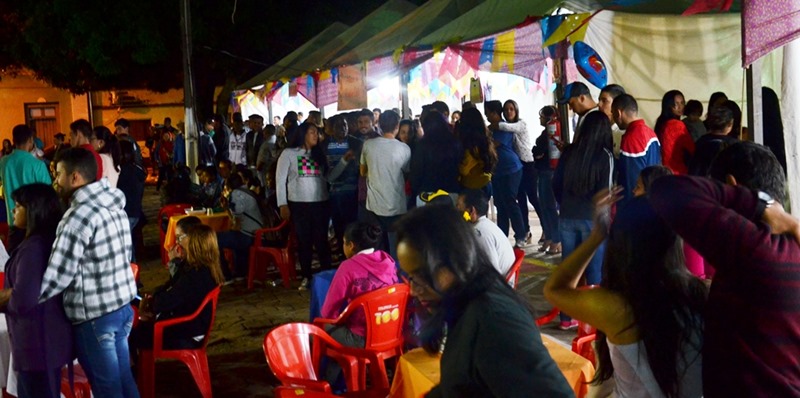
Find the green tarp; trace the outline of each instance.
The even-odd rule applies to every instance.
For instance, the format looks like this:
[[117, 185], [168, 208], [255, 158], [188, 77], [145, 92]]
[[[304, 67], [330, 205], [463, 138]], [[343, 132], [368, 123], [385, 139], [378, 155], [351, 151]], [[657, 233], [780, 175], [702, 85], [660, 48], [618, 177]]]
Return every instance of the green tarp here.
[[325, 45], [329, 41], [331, 37], [335, 37], [346, 31], [349, 27], [343, 23], [335, 22], [329, 26], [310, 40], [276, 63], [262, 72], [237, 87], [239, 89], [247, 89], [264, 84], [269, 81], [274, 81], [284, 76], [295, 76], [300, 75], [303, 71], [296, 71], [295, 66], [297, 62]]

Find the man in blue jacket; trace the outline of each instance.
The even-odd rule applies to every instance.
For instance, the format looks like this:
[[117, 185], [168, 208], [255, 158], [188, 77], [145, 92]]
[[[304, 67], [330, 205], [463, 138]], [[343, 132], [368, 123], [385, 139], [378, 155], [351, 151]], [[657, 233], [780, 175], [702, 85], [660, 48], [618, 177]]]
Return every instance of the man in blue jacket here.
[[641, 170], [649, 166], [661, 164], [661, 153], [660, 144], [654, 132], [638, 115], [638, 104], [632, 96], [627, 94], [622, 94], [614, 99], [612, 106], [613, 118], [619, 128], [625, 130], [620, 142], [619, 173], [618, 180], [624, 189], [623, 193], [626, 201], [632, 198], [634, 189]]

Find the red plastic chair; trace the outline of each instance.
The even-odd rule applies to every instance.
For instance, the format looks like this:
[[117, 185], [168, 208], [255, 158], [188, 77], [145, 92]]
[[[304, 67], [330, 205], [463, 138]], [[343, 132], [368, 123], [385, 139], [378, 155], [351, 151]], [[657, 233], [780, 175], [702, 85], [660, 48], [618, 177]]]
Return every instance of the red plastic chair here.
[[[139, 310], [137, 305], [132, 305], [133, 313], [133, 322], [132, 327], [136, 327], [137, 326], [139, 322], [139, 318], [138, 314]], [[138, 284], [139, 278], [139, 268], [138, 264], [134, 263], [131, 263], [132, 272], [133, 272], [134, 279]]]
[[68, 367], [64, 366], [62, 370], [61, 387], [61, 393], [67, 398], [91, 398], [91, 388], [87, 377], [81, 366], [78, 364], [73, 365], [73, 388], [70, 387]]
[[134, 280], [138, 282], [139, 280], [139, 268], [138, 264], [134, 263], [131, 263], [132, 273], [133, 271]]
[[[322, 327], [326, 325], [342, 325], [355, 311], [362, 310], [366, 316], [366, 340], [364, 350], [374, 353], [378, 359], [372, 368], [375, 368], [374, 374], [380, 378], [376, 379], [373, 375], [373, 385], [382, 388], [389, 388], [388, 378], [385, 367], [385, 360], [392, 358], [399, 359], [403, 352], [404, 337], [403, 332], [403, 325], [406, 318], [406, 307], [409, 295], [409, 285], [400, 283], [378, 289], [355, 298], [345, 309], [337, 319], [316, 318], [314, 324]], [[359, 363], [358, 383], [363, 390], [366, 383], [366, 364], [362, 359]]]
[[546, 314], [540, 317], [536, 318], [535, 322], [536, 322], [537, 327], [539, 327], [547, 324], [554, 320], [558, 315], [560, 311], [559, 310], [559, 309], [554, 307]]
[[369, 390], [363, 391], [347, 392], [341, 395], [335, 395], [328, 393], [303, 388], [293, 387], [286, 387], [280, 386], [274, 388], [273, 391], [274, 397], [279, 398], [295, 398], [299, 397], [304, 398], [333, 398], [342, 396], [352, 398], [386, 398], [389, 392], [385, 390]]
[[[160, 359], [175, 359], [184, 362], [188, 367], [203, 397], [208, 398], [212, 397], [211, 383], [206, 352], [206, 348], [214, 322], [220, 289], [219, 285], [209, 293], [193, 314], [177, 318], [154, 322], [153, 350], [141, 350], [140, 356], [138, 384], [142, 397], [149, 398], [154, 397], [155, 371], [155, 360]], [[171, 326], [191, 321], [197, 318], [209, 303], [212, 307], [211, 319], [208, 330], [204, 336], [201, 346], [195, 349], [165, 350], [163, 346], [163, 337], [164, 329]]]
[[511, 286], [516, 289], [518, 282], [520, 271], [520, 269], [524, 259], [525, 253], [524, 251], [520, 249], [514, 248], [515, 260], [511, 268], [508, 272], [506, 276], [506, 280], [509, 284]]
[[[250, 249], [248, 277], [247, 283], [248, 289], [252, 289], [254, 280], [265, 280], [268, 269], [268, 264], [273, 263], [280, 273], [283, 282], [282, 283], [285, 288], [291, 288], [291, 282], [296, 278], [295, 236], [291, 228], [291, 223], [287, 220], [283, 220], [277, 227], [260, 229], [255, 232], [253, 245]], [[285, 234], [287, 238], [285, 246], [281, 247], [269, 247], [264, 245], [264, 236], [268, 233], [280, 232], [286, 228]]]
[[[596, 358], [594, 349], [592, 344], [596, 339], [596, 328], [580, 320], [578, 322], [577, 335], [572, 342], [572, 351], [582, 356], [592, 362], [592, 364], [596, 366]], [[598, 285], [579, 286], [579, 290], [585, 290], [597, 288]]]
[[192, 204], [171, 204], [163, 207], [159, 210], [158, 219], [158, 224], [160, 235], [160, 248], [162, 264], [166, 265], [168, 263], [169, 259], [167, 251], [163, 246], [166, 236], [166, 227], [162, 227], [165, 222], [169, 223], [169, 218], [176, 215], [184, 215], [186, 209], [192, 208]]
[[596, 339], [596, 328], [582, 321], [578, 321], [578, 335], [572, 340], [572, 351], [589, 360], [592, 364], [596, 366], [596, 358], [594, 349], [592, 344]]
[[[268, 364], [273, 373], [283, 385], [275, 389], [275, 396], [291, 396], [298, 391], [305, 391], [318, 393], [310, 396], [331, 396], [318, 394], [332, 394], [330, 384], [322, 379], [320, 366], [322, 355], [329, 356], [340, 364], [345, 374], [349, 396], [360, 389], [352, 375], [358, 372], [358, 359], [377, 361], [376, 355], [364, 350], [343, 346], [337, 342], [321, 328], [311, 324], [303, 323], [289, 323], [275, 328], [265, 336], [262, 347]], [[388, 393], [388, 388], [380, 388], [372, 391], [383, 397]]]

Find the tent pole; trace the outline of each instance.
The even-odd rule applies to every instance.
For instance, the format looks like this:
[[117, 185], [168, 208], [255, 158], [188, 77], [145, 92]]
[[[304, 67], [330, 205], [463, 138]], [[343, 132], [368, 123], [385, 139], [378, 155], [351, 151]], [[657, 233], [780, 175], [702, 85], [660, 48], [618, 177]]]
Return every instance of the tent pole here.
[[[558, 58], [553, 58], [553, 68], [556, 73], [557, 87], [555, 91], [555, 100], [561, 98], [564, 94], [567, 83], [567, 74], [566, 59]], [[569, 118], [569, 110], [567, 104], [557, 104], [559, 118], [561, 122], [561, 138], [564, 143], [567, 144], [571, 143], [571, 135], [570, 128], [571, 124]]]
[[800, 212], [800, 137], [795, 133], [800, 127], [800, 119], [798, 109], [800, 109], [800, 80], [793, 76], [800, 67], [800, 40], [796, 39], [784, 46], [783, 55], [781, 87], [781, 113], [785, 143], [787, 182], [789, 192], [787, 209], [796, 217]]
[[[199, 162], [198, 145], [199, 132], [196, 125], [194, 84], [192, 70], [192, 54], [190, 0], [181, 0], [181, 15], [180, 19], [182, 31], [182, 55], [184, 78], [184, 129], [186, 157], [186, 163], [190, 170], [194, 170]], [[196, 183], [198, 182], [196, 173], [190, 173], [191, 179]]]
[[761, 83], [761, 70], [762, 60], [758, 59], [746, 69], [747, 103], [747, 110], [749, 135], [751, 140], [759, 144], [764, 144], [763, 131], [763, 120], [762, 113], [763, 111]]
[[[763, 120], [762, 113], [763, 111], [761, 82], [762, 70], [762, 60], [758, 59], [746, 68], [747, 112], [748, 119], [749, 139], [754, 142], [763, 145], [764, 141], [763, 136]], [[741, 45], [743, 53], [746, 47], [745, 40], [746, 25], [745, 18], [745, 13], [741, 12]]]
[[268, 98], [267, 101], [267, 105], [269, 121], [271, 124], [273, 121], [273, 117], [274, 119], [272, 105], [272, 100]]
[[401, 96], [402, 117], [405, 119], [411, 119], [414, 117], [411, 113], [409, 102], [408, 89], [408, 84], [410, 77], [410, 69], [406, 69], [402, 71], [400, 78], [401, 78], [401, 88], [400, 92]]

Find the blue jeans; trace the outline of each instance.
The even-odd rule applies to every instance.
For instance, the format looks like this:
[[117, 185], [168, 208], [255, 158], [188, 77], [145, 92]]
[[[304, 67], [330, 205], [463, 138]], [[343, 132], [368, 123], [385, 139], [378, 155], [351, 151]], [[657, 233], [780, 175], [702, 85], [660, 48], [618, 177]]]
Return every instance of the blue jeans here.
[[550, 170], [543, 171], [539, 169], [538, 174], [538, 191], [541, 214], [541, 221], [545, 238], [555, 244], [561, 243], [561, 236], [559, 230], [559, 221], [556, 201], [554, 195], [552, 187], [552, 181], [554, 172]]
[[[248, 273], [249, 251], [253, 243], [254, 238], [246, 235], [240, 231], [225, 231], [217, 233], [217, 237], [219, 250], [221, 267], [225, 278], [229, 280], [233, 277], [246, 277]], [[234, 273], [231, 272], [224, 255], [224, 249], [229, 249], [233, 252], [234, 264]]]
[[331, 219], [333, 226], [334, 232], [337, 242], [337, 249], [339, 253], [343, 253], [342, 249], [344, 232], [347, 226], [358, 220], [358, 213], [357, 190], [347, 190], [345, 191], [334, 191], [330, 192], [329, 198], [331, 210]]
[[538, 174], [533, 162], [523, 162], [522, 176], [517, 196], [517, 200], [520, 210], [523, 222], [523, 228], [526, 232], [530, 232], [528, 201], [533, 206], [537, 216], [541, 221], [542, 217], [540, 203], [537, 186]]
[[397, 242], [397, 233], [392, 230], [393, 224], [403, 215], [391, 216], [379, 216], [371, 212], [370, 213], [374, 216], [382, 230], [382, 236], [381, 249], [389, 253], [399, 267], [399, 262], [397, 258], [396, 250]]
[[524, 231], [524, 225], [521, 212], [517, 202], [517, 195], [522, 175], [522, 169], [512, 174], [500, 176], [494, 176], [492, 180], [492, 185], [494, 196], [495, 205], [497, 208], [497, 225], [507, 236], [509, 228], [509, 220], [514, 232], [516, 241], [526, 240], [528, 230]]
[[[578, 219], [567, 219], [561, 218], [559, 221], [559, 227], [561, 235], [562, 251], [562, 258], [566, 258], [582, 243], [587, 240], [591, 232], [593, 225], [592, 220]], [[605, 246], [604, 241], [597, 249], [594, 255], [590, 261], [584, 273], [587, 285], [591, 285], [600, 284], [602, 277], [602, 265], [604, 260]], [[568, 321], [572, 319], [563, 313], [560, 315], [562, 321]]]
[[125, 305], [119, 309], [92, 320], [73, 326], [78, 360], [86, 374], [91, 386], [92, 392], [95, 397], [112, 397], [139, 398], [139, 393], [130, 366], [128, 338], [132, 326], [133, 316], [133, 311], [130, 305]]

